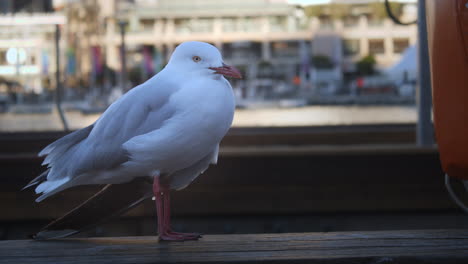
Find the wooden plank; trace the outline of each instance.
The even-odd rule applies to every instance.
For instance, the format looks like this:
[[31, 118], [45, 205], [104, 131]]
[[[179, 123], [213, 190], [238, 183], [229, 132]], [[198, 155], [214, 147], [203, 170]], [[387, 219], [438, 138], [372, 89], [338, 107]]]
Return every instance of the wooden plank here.
[[[338, 126], [319, 126], [297, 127], [232, 127], [222, 142], [222, 146], [279, 145], [296, 145], [335, 144], [339, 145], [348, 144], [381, 144], [385, 143], [394, 144], [409, 144], [415, 142], [415, 124], [381, 124], [379, 125], [360, 125]], [[66, 134], [65, 132], [49, 132], [28, 132], [0, 133], [0, 153], [10, 154], [19, 153], [32, 153], [36, 154], [47, 145]]]
[[[376, 154], [430, 154], [439, 153], [436, 146], [423, 147], [413, 144], [373, 144], [359, 145], [351, 144], [349, 145], [303, 145], [299, 146], [281, 145], [270, 145], [264, 146], [260, 145], [244, 146], [221, 146], [219, 153], [220, 157], [229, 156], [253, 156], [266, 155], [270, 156], [291, 155], [324, 155], [347, 154], [367, 154], [371, 153]], [[0, 162], [12, 162], [20, 160], [31, 160], [39, 162], [42, 162], [43, 157], [38, 157], [36, 153], [0, 153]]]
[[416, 155], [421, 154], [438, 154], [437, 146], [422, 147], [412, 144], [376, 144], [358, 145], [352, 144], [350, 145], [307, 145], [297, 146], [281, 145], [259, 146], [225, 146], [220, 148], [220, 158], [224, 157], [239, 156], [289, 156], [312, 155], [365, 155], [371, 154], [375, 155], [396, 154], [412, 154]]
[[305, 263], [462, 263], [468, 263], [468, 230], [418, 230], [414, 231], [369, 231], [317, 233], [261, 234], [229, 235], [207, 235], [199, 241], [191, 241], [179, 243], [158, 242], [156, 237], [129, 237], [74, 239], [66, 239], [50, 241], [42, 241], [20, 240], [0, 241], [0, 263], [183, 263]]

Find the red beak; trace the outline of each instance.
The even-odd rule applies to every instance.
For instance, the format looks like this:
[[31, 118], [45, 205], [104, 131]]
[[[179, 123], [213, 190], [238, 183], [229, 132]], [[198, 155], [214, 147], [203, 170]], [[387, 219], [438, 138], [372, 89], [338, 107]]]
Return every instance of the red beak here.
[[221, 74], [227, 77], [230, 77], [240, 79], [242, 78], [242, 74], [241, 73], [238, 69], [232, 66], [227, 65], [223, 63], [223, 66], [221, 67], [210, 67], [209, 69], [216, 71], [213, 73], [217, 74]]

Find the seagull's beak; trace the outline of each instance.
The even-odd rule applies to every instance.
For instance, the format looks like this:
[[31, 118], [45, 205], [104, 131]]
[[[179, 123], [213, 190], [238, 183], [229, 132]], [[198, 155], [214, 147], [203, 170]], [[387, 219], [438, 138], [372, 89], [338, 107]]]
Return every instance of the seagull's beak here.
[[232, 66], [227, 65], [223, 63], [223, 66], [219, 67], [210, 67], [209, 69], [216, 71], [213, 73], [217, 74], [221, 74], [227, 77], [230, 77], [240, 79], [242, 78], [242, 75], [240, 71], [236, 68]]

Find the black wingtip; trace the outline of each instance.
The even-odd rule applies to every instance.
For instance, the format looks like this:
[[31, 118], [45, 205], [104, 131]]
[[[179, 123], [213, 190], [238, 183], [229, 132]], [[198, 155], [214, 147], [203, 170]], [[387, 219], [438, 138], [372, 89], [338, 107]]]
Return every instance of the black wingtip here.
[[29, 183], [20, 190], [23, 191], [24, 191], [24, 190], [36, 185], [40, 183], [38, 182], [31, 182]]
[[36, 185], [39, 184], [44, 181], [47, 180], [47, 176], [50, 170], [51, 169], [47, 169], [47, 170], [43, 172], [38, 176], [32, 180], [24, 187], [20, 190], [22, 191], [28, 188]]

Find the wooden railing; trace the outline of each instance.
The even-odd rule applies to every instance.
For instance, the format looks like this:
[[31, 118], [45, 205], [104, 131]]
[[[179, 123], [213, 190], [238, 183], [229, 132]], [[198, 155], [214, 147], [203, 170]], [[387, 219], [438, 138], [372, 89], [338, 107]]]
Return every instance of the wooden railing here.
[[[443, 177], [436, 148], [419, 148], [414, 145], [414, 125], [380, 126], [268, 128], [234, 128], [223, 142], [218, 165], [211, 167], [191, 185], [182, 191], [174, 192], [172, 206], [176, 224], [187, 231], [200, 231], [208, 233], [269, 232], [298, 232], [322, 230], [366, 230], [408, 228], [468, 228], [467, 217], [460, 215], [444, 188]], [[0, 166], [2, 170], [0, 177], [0, 224], [0, 239], [14, 239], [25, 238], [50, 220], [59, 217], [99, 190], [100, 186], [84, 186], [70, 189], [38, 204], [34, 202], [35, 196], [33, 190], [19, 191], [23, 186], [41, 171], [41, 160], [34, 155], [43, 147], [64, 133], [42, 133], [0, 134]], [[97, 229], [90, 235], [153, 235], [155, 231], [153, 202], [149, 200], [116, 221], [114, 226]], [[405, 221], [408, 216], [418, 221]]]

